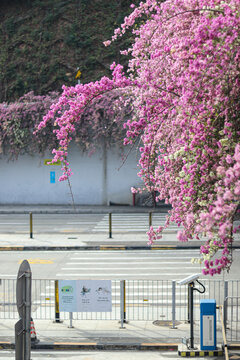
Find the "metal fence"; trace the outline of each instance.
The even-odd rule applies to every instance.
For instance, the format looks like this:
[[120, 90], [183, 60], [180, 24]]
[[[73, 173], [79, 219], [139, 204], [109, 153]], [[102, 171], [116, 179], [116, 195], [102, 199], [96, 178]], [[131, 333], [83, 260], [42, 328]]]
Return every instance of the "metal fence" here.
[[240, 324], [239, 326], [240, 318], [240, 281], [236, 280], [231, 280], [233, 281], [228, 281], [226, 285], [224, 303], [224, 325], [225, 325], [227, 341], [233, 342], [235, 341], [239, 341], [240, 339]]
[[[59, 317], [63, 320], [71, 319], [76, 320], [115, 320], [123, 322], [125, 320], [131, 321], [132, 320], [152, 321], [159, 320], [172, 322], [174, 327], [174, 321], [189, 321], [188, 288], [186, 285], [179, 286], [175, 281], [165, 280], [112, 280], [112, 312], [77, 312], [72, 314], [60, 312]], [[199, 309], [200, 299], [204, 298], [215, 299], [218, 305], [224, 305], [224, 320], [227, 327], [227, 336], [229, 341], [239, 340], [239, 331], [238, 324], [240, 320], [240, 313], [239, 309], [240, 299], [240, 281], [234, 280], [230, 281], [212, 280], [201, 280], [206, 289], [204, 295], [194, 291], [194, 320], [199, 321], [200, 313]], [[36, 279], [32, 281], [32, 317], [35, 319], [56, 320], [56, 284], [57, 280], [44, 279]], [[18, 319], [18, 314], [16, 304], [16, 280], [12, 279], [3, 279], [0, 285], [0, 318], [5, 319]]]

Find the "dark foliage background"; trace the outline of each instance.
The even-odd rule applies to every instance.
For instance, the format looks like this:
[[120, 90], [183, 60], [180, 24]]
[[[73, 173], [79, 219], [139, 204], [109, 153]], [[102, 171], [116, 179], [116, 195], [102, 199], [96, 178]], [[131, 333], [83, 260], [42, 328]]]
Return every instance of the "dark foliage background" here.
[[32, 90], [35, 94], [44, 95], [52, 91], [61, 91], [62, 84], [69, 85], [76, 84], [75, 76], [78, 66], [82, 73], [81, 82], [85, 83], [99, 79], [104, 75], [110, 75], [109, 66], [113, 60], [126, 64], [127, 59], [119, 54], [120, 48], [127, 48], [131, 41], [129, 34], [115, 43], [111, 47], [105, 48], [103, 42], [111, 37], [115, 28], [121, 23], [123, 19], [130, 11], [129, 7], [132, 2], [136, 4], [140, 1], [126, 0], [0, 0], [0, 102], [12, 102]]

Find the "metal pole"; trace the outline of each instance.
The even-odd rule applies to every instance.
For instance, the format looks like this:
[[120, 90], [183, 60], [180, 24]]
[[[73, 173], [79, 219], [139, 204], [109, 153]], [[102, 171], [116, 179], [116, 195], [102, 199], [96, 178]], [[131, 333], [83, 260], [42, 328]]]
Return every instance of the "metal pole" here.
[[73, 313], [71, 312], [69, 312], [69, 317], [70, 323], [69, 328], [73, 328], [72, 321], [73, 323]]
[[126, 286], [125, 282], [127, 281], [123, 280], [123, 295], [124, 307], [123, 322], [126, 323], [127, 323], [126, 318]]
[[29, 213], [30, 217], [30, 238], [33, 238], [33, 227], [32, 216], [32, 212]]
[[24, 350], [25, 356], [24, 360], [30, 360], [31, 356], [31, 273], [26, 272], [25, 276], [26, 278], [26, 295], [25, 300], [26, 298], [25, 305], [26, 309], [25, 316], [25, 322], [26, 320], [25, 327], [25, 348]]
[[190, 294], [190, 349], [194, 349], [194, 340], [193, 321], [193, 296], [194, 282], [190, 283], [189, 282]]
[[61, 322], [60, 319], [59, 302], [59, 293], [58, 280], [55, 280], [55, 321], [56, 323], [60, 323]]
[[172, 281], [172, 329], [176, 329], [175, 325], [176, 317], [176, 281]]
[[120, 280], [120, 314], [121, 320], [120, 318], [121, 325], [120, 329], [124, 329], [123, 322], [124, 324], [124, 280]]
[[190, 323], [190, 288], [188, 285], [187, 292], [187, 297], [188, 295], [187, 302], [187, 310], [188, 314], [186, 315], [188, 315], [187, 320], [188, 323]]
[[228, 297], [228, 281], [224, 281], [224, 307], [223, 311], [224, 309], [223, 316], [224, 318], [223, 319], [225, 330], [226, 333], [227, 329], [227, 313]]
[[152, 212], [149, 212], [149, 229], [152, 225]]
[[109, 213], [109, 238], [112, 238], [112, 213]]

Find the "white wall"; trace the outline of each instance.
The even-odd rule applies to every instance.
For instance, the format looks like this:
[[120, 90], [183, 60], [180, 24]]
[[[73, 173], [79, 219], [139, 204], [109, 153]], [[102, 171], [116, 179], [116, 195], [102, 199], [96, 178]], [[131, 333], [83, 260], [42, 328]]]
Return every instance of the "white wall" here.
[[[69, 156], [70, 164], [74, 175], [70, 178], [74, 197], [75, 204], [90, 205], [103, 205], [112, 202], [122, 204], [132, 204], [132, 195], [129, 187], [138, 185], [141, 183], [137, 173], [137, 166], [136, 151], [132, 151], [123, 165], [121, 154], [121, 150], [115, 148], [108, 150], [104, 155], [104, 149], [95, 153], [90, 157], [86, 154], [82, 154], [78, 148], [74, 144], [70, 147]], [[0, 204], [71, 204], [71, 197], [67, 181], [59, 182], [58, 179], [61, 174], [61, 166], [47, 166], [43, 164], [44, 159], [52, 158], [50, 154], [46, 154], [44, 157], [23, 155], [16, 161], [8, 161], [6, 156], [1, 156], [0, 161]], [[55, 183], [50, 183], [50, 174], [51, 170], [55, 172], [56, 179]], [[125, 155], [128, 149], [124, 149]]]

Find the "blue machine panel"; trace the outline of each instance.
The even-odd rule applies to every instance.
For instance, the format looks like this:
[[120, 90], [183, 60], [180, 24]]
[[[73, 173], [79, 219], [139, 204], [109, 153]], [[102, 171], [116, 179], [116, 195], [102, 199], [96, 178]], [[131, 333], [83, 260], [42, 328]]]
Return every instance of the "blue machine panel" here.
[[216, 350], [216, 300], [214, 299], [203, 299], [201, 300], [200, 301], [200, 346], [201, 350]]

